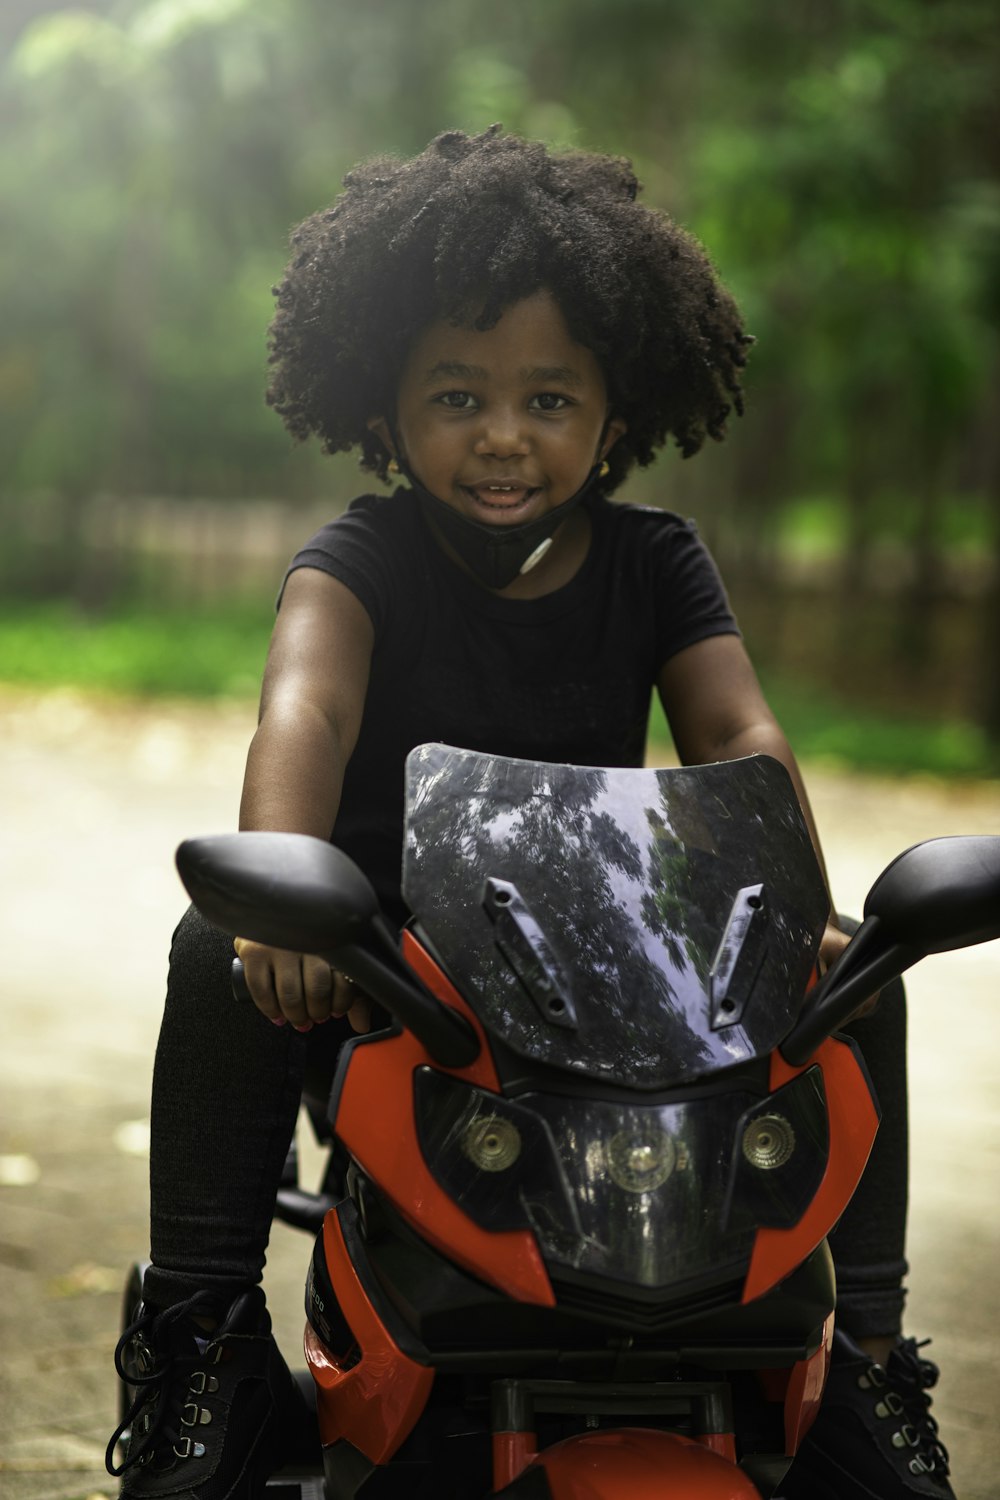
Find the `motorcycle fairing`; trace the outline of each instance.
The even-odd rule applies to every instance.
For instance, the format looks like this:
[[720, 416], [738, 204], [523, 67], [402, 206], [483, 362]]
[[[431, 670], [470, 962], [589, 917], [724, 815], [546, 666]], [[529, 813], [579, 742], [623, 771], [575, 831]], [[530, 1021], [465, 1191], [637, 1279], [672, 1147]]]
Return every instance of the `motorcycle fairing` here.
[[766, 1389], [770, 1384], [776, 1399], [783, 1400], [784, 1414], [785, 1452], [790, 1457], [796, 1454], [801, 1443], [818, 1415], [831, 1361], [834, 1326], [834, 1317], [832, 1312], [825, 1321], [821, 1345], [809, 1359], [800, 1361], [787, 1370], [760, 1371], [760, 1377]]
[[[583, 1108], [602, 1109], [600, 1082], [616, 1084], [618, 1103], [606, 1107], [625, 1116], [687, 1107], [702, 1088], [690, 1091], [707, 1067], [723, 1072], [728, 1065], [733, 1109], [725, 1152], [736, 1150], [737, 1171], [740, 1131], [759, 1109], [783, 1109], [791, 1121], [794, 1113], [779, 1102], [811, 1075], [823, 1075], [818, 1093], [825, 1125], [826, 1101], [830, 1102], [829, 1135], [818, 1148], [828, 1154], [818, 1187], [807, 1186], [812, 1200], [801, 1213], [795, 1203], [786, 1204], [783, 1228], [780, 1215], [769, 1228], [752, 1228], [737, 1274], [747, 1267], [742, 1302], [755, 1301], [796, 1269], [841, 1214], [867, 1158], [877, 1121], [867, 1080], [847, 1043], [827, 1042], [805, 1068], [791, 1068], [773, 1050], [769, 1060], [759, 1056], [767, 1026], [784, 1034], [790, 1023], [774, 1019], [781, 1010], [776, 989], [786, 985], [783, 1002], [789, 1008], [803, 990], [814, 960], [818, 931], [812, 931], [791, 902], [801, 894], [782, 887], [775, 871], [763, 867], [726, 871], [724, 828], [711, 849], [697, 818], [704, 812], [705, 780], [700, 776], [678, 800], [673, 782], [671, 792], [676, 804], [669, 840], [665, 840], [656, 818], [648, 818], [654, 836], [649, 859], [662, 874], [675, 856], [683, 879], [669, 893], [679, 905], [665, 906], [661, 886], [655, 890], [656, 910], [639, 913], [655, 925], [663, 917], [663, 926], [656, 932], [657, 942], [667, 933], [671, 957], [696, 972], [698, 956], [685, 931], [675, 932], [677, 912], [686, 904], [722, 892], [712, 918], [719, 917], [721, 935], [694, 1003], [673, 1008], [673, 1022], [709, 1041], [696, 1062], [683, 1044], [678, 1104], [658, 1103], [650, 1097], [655, 1087], [662, 1102], [664, 1085], [662, 1048], [644, 1077], [632, 1077], [629, 1035], [620, 1048], [614, 1036], [622, 1015], [615, 1012], [615, 1000], [623, 997], [611, 985], [611, 1003], [602, 1011], [609, 992], [602, 988], [601, 996], [581, 992], [564, 946], [552, 942], [553, 924], [523, 868], [489, 870], [480, 888], [493, 912], [482, 912], [493, 938], [491, 960], [512, 978], [523, 1003], [531, 1007], [536, 1032], [543, 1028], [562, 1041], [562, 1062], [557, 1049], [518, 1049], [471, 980], [467, 1001], [435, 959], [442, 957], [456, 971], [448, 953], [442, 951], [440, 930], [427, 925], [425, 909], [416, 904], [421, 936], [426, 932], [433, 945], [433, 957], [410, 931], [403, 932], [403, 957], [442, 1003], [453, 1007], [473, 1026], [482, 1050], [471, 1065], [456, 1070], [437, 1066], [409, 1032], [385, 1032], [345, 1047], [336, 1102], [335, 1130], [363, 1172], [375, 1182], [392, 1207], [415, 1232], [457, 1266], [520, 1303], [556, 1308], [556, 1299], [545, 1262], [553, 1260], [531, 1229], [477, 1221], [463, 1209], [462, 1197], [437, 1178], [421, 1148], [415, 1105], [421, 1076], [436, 1085], [478, 1092], [489, 1116], [510, 1110], [535, 1111], [554, 1142], [563, 1128], [557, 1111], [575, 1110], [571, 1095]], [[643, 1495], [643, 1463], [657, 1444], [655, 1471], [660, 1495], [668, 1462], [683, 1479], [677, 1495], [741, 1498], [760, 1495], [751, 1480], [734, 1466], [733, 1453], [725, 1456], [660, 1431], [641, 1431], [634, 1445], [617, 1453], [607, 1475], [610, 1488], [593, 1487], [592, 1455], [582, 1444], [607, 1440], [624, 1429], [605, 1429], [552, 1446], [533, 1460], [524, 1446], [508, 1463], [530, 1460], [522, 1478], [534, 1483], [540, 1475], [552, 1496], [612, 1498], [620, 1493], [631, 1500]], [[373, 1462], [385, 1462], [408, 1435], [427, 1400], [428, 1367], [415, 1363], [387, 1334], [369, 1300], [360, 1312], [343, 1309], [355, 1334], [374, 1318], [376, 1330], [359, 1339], [363, 1356], [353, 1369], [313, 1349], [318, 1367], [327, 1362], [327, 1378], [337, 1385], [338, 1416], [323, 1442], [348, 1441]], [[592, 1042], [598, 1048], [582, 1071], [585, 1078], [599, 1081], [585, 1107], [583, 1096], [590, 1094], [584, 1079], [565, 1095], [523, 1092], [504, 1100], [498, 1066], [504, 1067], [504, 1045], [543, 1068], [564, 1066], [590, 1021]], [[815, 1410], [827, 1341], [813, 1356], [799, 1361], [784, 1389], [785, 1444], [797, 1443]], [[400, 1392], [398, 1410], [364, 1433], [364, 1406], [373, 1397], [372, 1372], [378, 1367], [367, 1347], [377, 1348], [387, 1370], [390, 1390]], [[773, 772], [755, 762], [741, 762], [739, 816], [747, 817], [747, 780], [759, 793], [766, 784], [774, 794]], [[675, 1038], [680, 1033], [660, 1004], [665, 992], [654, 971], [648, 992], [655, 999], [654, 1014], [632, 1015], [632, 1043], [639, 1024], [661, 1024]], [[331, 1229], [326, 1255], [339, 1263], [334, 1277], [338, 1298], [342, 1281], [339, 1260], [351, 1262], [340, 1229]], [[776, 947], [787, 955], [789, 932], [799, 933], [792, 947], [798, 954], [801, 984], [792, 986], [789, 964], [772, 967]], [[770, 1095], [763, 1099], [764, 1076], [750, 1085], [750, 1095], [738, 1093], [748, 1069], [733, 1064], [751, 1062], [750, 1074], [766, 1073]], [[618, 1165], [623, 1173], [646, 1169], [648, 1150], [635, 1152]], [[549, 884], [558, 884], [559, 867], [538, 854], [539, 872]], [[739, 1177], [730, 1175], [730, 1198], [716, 1205], [721, 1221], [728, 1221]], [[727, 1027], [720, 1019], [723, 1001], [732, 999], [740, 1020]], [[678, 825], [686, 819], [685, 836], [694, 853], [678, 852]], [[712, 1049], [712, 1038], [727, 1037], [726, 1065]], [[347, 1420], [340, 1392], [350, 1391], [355, 1404]], [[545, 1009], [552, 999], [569, 1001], [545, 1020]], [[808, 889], [808, 871], [800, 862], [794, 877]], [[722, 799], [716, 786], [713, 816], [722, 821]], [[631, 1466], [627, 1489], [619, 1491], [614, 1482]], [[447, 815], [457, 815], [450, 794], [443, 799]], [[635, 1184], [645, 1198], [660, 1185]], [[466, 838], [475, 840], [475, 824], [465, 820]], [[754, 1029], [757, 1012], [765, 1018], [764, 1030]], [[491, 1036], [500, 1044], [495, 1062], [490, 1047]], [[622, 1090], [632, 1093], [636, 1105], [628, 1105]], [[825, 911], [825, 893], [813, 916]], [[358, 1283], [358, 1296], [365, 1299], [364, 1286]], [[553, 767], [529, 768], [545, 774]], [[572, 772], [574, 781], [578, 768], [555, 768]], [[464, 987], [468, 976], [455, 975]], [[756, 914], [765, 910], [763, 927]], [[657, 1047], [647, 1048], [647, 1062]]]
[[[344, 1049], [333, 1127], [343, 1144], [406, 1221], [433, 1246], [468, 1271], [518, 1301], [554, 1307], [555, 1298], [535, 1236], [529, 1229], [492, 1232], [477, 1225], [436, 1182], [420, 1153], [413, 1101], [413, 1075], [418, 1068], [431, 1065], [431, 1058], [412, 1034], [406, 1031], [348, 1042]], [[467, 1016], [483, 1042], [479, 1056], [468, 1067], [447, 1071], [449, 1075], [495, 1093], [500, 1086], [480, 1023], [438, 967], [408, 932], [403, 932], [403, 956], [440, 1000]]]
[[[627, 1500], [740, 1500], [760, 1500], [760, 1491], [732, 1461], [706, 1445], [682, 1435], [641, 1428], [614, 1428], [580, 1434], [548, 1447], [530, 1461], [512, 1483], [494, 1493], [517, 1500]], [[545, 1484], [539, 1484], [539, 1471], [544, 1474]]]
[[427, 1404], [435, 1371], [414, 1361], [402, 1351], [377, 1314], [358, 1277], [335, 1209], [327, 1214], [324, 1224], [324, 1251], [341, 1310], [357, 1340], [359, 1356], [353, 1363], [346, 1353], [340, 1359], [324, 1345], [307, 1321], [304, 1336], [305, 1357], [320, 1394], [318, 1413], [320, 1436], [324, 1449], [344, 1439], [376, 1465], [387, 1462], [409, 1434]]
[[597, 1081], [643, 1090], [665, 1089], [770, 1053], [792, 1028], [830, 909], [825, 884], [787, 771], [766, 755], [706, 766], [652, 770], [543, 764], [424, 744], [408, 756], [403, 894], [437, 958], [489, 1032], [523, 1058]]
[[[744, 1304], [770, 1290], [800, 1265], [833, 1228], [852, 1197], [872, 1149], [880, 1117], [874, 1089], [856, 1045], [847, 1038], [834, 1038], [825, 1041], [806, 1066], [822, 1069], [829, 1114], [829, 1150], [825, 1173], [809, 1206], [798, 1222], [789, 1228], [758, 1228], [742, 1296]], [[805, 1069], [791, 1067], [776, 1050], [770, 1062], [770, 1087], [774, 1092], [801, 1074]]]
[[[525, 1156], [526, 1168], [537, 1173], [548, 1160], [551, 1181], [533, 1217], [483, 1222], [473, 1196], [465, 1199], [442, 1169], [441, 1153], [428, 1153], [422, 1116], [422, 1079], [494, 1102], [488, 1113], [498, 1119], [516, 1113], [529, 1146], [532, 1138], [523, 1127], [532, 1095], [521, 1102], [504, 1100], [487, 1046], [470, 1067], [453, 1070], [431, 1068], [426, 1053], [408, 1032], [349, 1045], [335, 1120], [337, 1134], [403, 1218], [449, 1260], [517, 1301], [552, 1307], [557, 1299], [548, 1275], [564, 1263], [572, 1267], [583, 1253], [598, 1276], [663, 1287], [665, 1305], [676, 1300], [691, 1270], [684, 1258], [695, 1254], [715, 1279], [743, 1278], [742, 1302], [751, 1301], [773, 1288], [808, 1257], [840, 1217], [867, 1159], [878, 1123], [868, 1080], [849, 1042], [827, 1042], [808, 1068], [791, 1068], [777, 1053], [769, 1063], [771, 1096], [754, 1102], [749, 1114], [768, 1107], [813, 1073], [821, 1072], [831, 1119], [824, 1172], [790, 1228], [724, 1228], [727, 1221], [721, 1196], [712, 1211], [695, 1214], [695, 1223], [719, 1227], [716, 1239], [687, 1245], [676, 1237], [686, 1224], [685, 1216], [670, 1210], [651, 1248], [635, 1241], [645, 1259], [632, 1265], [627, 1217], [619, 1226], [622, 1235], [594, 1260], [600, 1235], [597, 1221], [574, 1239], [575, 1206], [543, 1117], [537, 1121], [539, 1138]], [[403, 955], [433, 992], [480, 1024], [410, 932], [403, 936]], [[707, 1161], [691, 1174], [696, 1190], [725, 1195], [730, 1151], [739, 1158], [740, 1132], [717, 1130], [719, 1162]], [[712, 1119], [724, 1106], [735, 1121], [745, 1107], [742, 1094], [706, 1100]], [[506, 1172], [472, 1172], [473, 1180], [503, 1189]], [[640, 1114], [668, 1115], [672, 1106], [635, 1106]], [[668, 1180], [642, 1199], [659, 1198], [674, 1185]], [[604, 1200], [590, 1186], [579, 1202]], [[610, 1210], [599, 1215], [610, 1224], [619, 1220]], [[382, 1100], [376, 1113], [369, 1101]], [[590, 1113], [603, 1106], [591, 1100]]]

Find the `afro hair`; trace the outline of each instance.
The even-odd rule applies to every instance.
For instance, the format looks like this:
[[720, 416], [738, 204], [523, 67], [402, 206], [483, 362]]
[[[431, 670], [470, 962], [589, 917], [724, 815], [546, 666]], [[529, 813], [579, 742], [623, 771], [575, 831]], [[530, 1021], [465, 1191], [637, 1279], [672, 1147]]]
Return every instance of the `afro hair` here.
[[553, 295], [575, 340], [595, 353], [604, 373], [612, 411], [628, 428], [611, 452], [605, 490], [613, 490], [634, 463], [645, 467], [671, 436], [686, 458], [699, 450], [707, 437], [721, 440], [730, 410], [742, 411], [740, 376], [750, 343], [736, 307], [697, 241], [665, 215], [637, 202], [639, 186], [628, 160], [578, 151], [550, 152], [544, 145], [502, 133], [496, 125], [479, 136], [445, 132], [412, 160], [376, 157], [351, 170], [334, 205], [307, 218], [291, 235], [293, 256], [275, 293], [278, 306], [268, 334], [271, 371], [267, 399], [297, 439], [315, 433], [329, 453], [360, 447], [362, 466], [386, 478], [389, 455], [367, 425], [371, 417], [393, 415], [399, 378], [414, 336], [437, 317], [482, 330], [493, 328], [508, 306], [544, 288]]

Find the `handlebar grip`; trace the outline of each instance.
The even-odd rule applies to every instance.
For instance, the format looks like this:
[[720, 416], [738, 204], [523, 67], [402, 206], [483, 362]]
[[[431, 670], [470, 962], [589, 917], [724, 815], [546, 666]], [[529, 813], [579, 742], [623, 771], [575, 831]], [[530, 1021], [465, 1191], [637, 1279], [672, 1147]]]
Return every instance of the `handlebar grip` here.
[[231, 971], [231, 984], [234, 997], [239, 1002], [253, 1003], [252, 997], [247, 982], [244, 968], [241, 959], [237, 957], [233, 961]]

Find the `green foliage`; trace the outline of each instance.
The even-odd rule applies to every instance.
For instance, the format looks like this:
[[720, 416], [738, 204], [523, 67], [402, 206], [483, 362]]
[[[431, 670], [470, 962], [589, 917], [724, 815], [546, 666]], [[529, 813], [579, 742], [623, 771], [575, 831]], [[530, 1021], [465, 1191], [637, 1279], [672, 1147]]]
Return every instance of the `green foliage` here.
[[479, 129], [495, 120], [554, 142], [626, 150], [640, 161], [651, 198], [691, 218], [740, 292], [760, 336], [754, 400], [764, 415], [781, 408], [781, 451], [765, 419], [750, 454], [767, 450], [767, 485], [777, 494], [842, 484], [859, 443], [877, 478], [919, 470], [930, 448], [959, 447], [992, 351], [983, 320], [996, 317], [1000, 205], [987, 147], [1000, 28], [988, 0], [928, 6], [920, 0], [842, 0], [816, 8], [769, 0], [749, 8], [724, 0], [688, 7], [675, 0], [552, 0], [545, 6], [478, 7], [467, 0], [372, 0], [112, 0], [38, 14], [19, 0], [22, 21], [0, 82], [5, 147], [0, 182], [5, 209], [0, 261], [7, 336], [0, 367], [7, 486], [235, 493], [282, 487], [287, 446], [278, 424], [262, 408], [263, 330], [289, 224], [334, 195], [345, 167], [378, 149], [412, 150], [445, 126]]
[[273, 618], [266, 608], [248, 604], [209, 611], [153, 609], [119, 612], [103, 617], [85, 614], [64, 606], [50, 604], [0, 612], [0, 678], [10, 683], [43, 687], [68, 686], [125, 694], [194, 696], [255, 696], [259, 689]]
[[[862, 709], [801, 680], [764, 674], [768, 700], [799, 759], [880, 774], [927, 774], [951, 778], [1000, 776], [1000, 758], [981, 729], [963, 720], [936, 722]], [[669, 754], [672, 743], [661, 709], [656, 705], [651, 722], [651, 743], [657, 754]]]
[[[783, 512], [780, 529], [780, 542], [786, 558], [809, 557], [837, 560], [842, 553], [847, 537], [847, 518], [843, 506], [833, 494], [818, 494], [790, 500]], [[943, 494], [938, 523], [938, 551], [940, 557], [956, 559], [964, 554], [981, 558], [989, 553], [992, 537], [992, 525], [987, 498], [982, 493], [958, 493]], [[909, 495], [904, 491], [885, 488], [872, 497], [868, 519], [870, 543], [889, 542], [904, 544], [914, 540], [916, 518]]]
[[953, 777], [998, 775], [1000, 760], [981, 729], [963, 720], [930, 721], [863, 709], [802, 682], [764, 673], [769, 701], [798, 755], [807, 760], [819, 760], [881, 773], [924, 773]]
[[[754, 0], [568, 0], [483, 6], [469, 0], [127, 0], [6, 0], [0, 20], [0, 255], [0, 471], [7, 494], [313, 495], [329, 486], [329, 468], [317, 452], [291, 449], [281, 425], [264, 406], [265, 330], [291, 224], [335, 196], [344, 170], [375, 151], [412, 152], [442, 128], [480, 129], [495, 120], [553, 143], [624, 152], [635, 158], [650, 201], [675, 213], [705, 239], [759, 339], [749, 370], [749, 412], [723, 449], [682, 467], [672, 454], [632, 492], [696, 511], [708, 535], [739, 543], [725, 550], [759, 567], [789, 526], [848, 552], [854, 578], [871, 546], [889, 541], [910, 553], [914, 616], [938, 549], [952, 542], [991, 552], [1000, 579], [1000, 506], [993, 433], [1000, 378], [999, 12], [993, 0]], [[1000, 654], [982, 661], [984, 720], [1000, 736]], [[800, 496], [824, 496], [823, 519], [805, 519]]]

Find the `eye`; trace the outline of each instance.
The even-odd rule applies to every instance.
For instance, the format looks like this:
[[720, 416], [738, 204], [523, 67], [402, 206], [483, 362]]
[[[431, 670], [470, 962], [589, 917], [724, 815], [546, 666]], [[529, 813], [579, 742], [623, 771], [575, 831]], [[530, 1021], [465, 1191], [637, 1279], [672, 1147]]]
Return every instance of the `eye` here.
[[475, 410], [477, 404], [475, 399], [469, 392], [460, 390], [451, 390], [437, 394], [433, 399], [436, 404], [440, 404], [448, 410], [461, 411]]
[[542, 392], [534, 396], [529, 404], [539, 410], [546, 412], [555, 412], [560, 411], [572, 404], [569, 399], [555, 392]]

